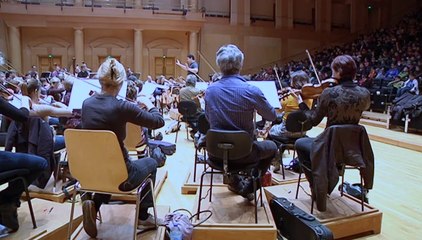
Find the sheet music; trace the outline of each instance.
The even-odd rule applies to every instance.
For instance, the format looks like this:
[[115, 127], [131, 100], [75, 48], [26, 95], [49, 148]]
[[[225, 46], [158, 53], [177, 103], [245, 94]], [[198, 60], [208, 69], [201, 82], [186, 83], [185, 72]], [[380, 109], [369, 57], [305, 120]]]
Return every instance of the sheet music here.
[[[69, 108], [73, 110], [74, 109], [81, 109], [83, 101], [91, 96], [93, 92], [97, 93], [101, 92], [101, 86], [98, 79], [82, 79], [74, 78], [74, 80], [71, 97], [70, 96]], [[127, 89], [127, 83], [128, 82], [124, 81], [122, 87], [119, 92], [117, 98], [125, 100], [126, 93]]]
[[169, 87], [164, 85], [160, 85], [155, 83], [149, 82], [145, 82], [142, 88], [142, 90], [139, 94], [139, 95], [143, 95], [148, 96], [152, 95], [156, 88], [167, 89], [165, 90], [169, 89]]
[[207, 83], [209, 82], [197, 82], [195, 87], [199, 90], [204, 91], [206, 90], [209, 84]]
[[247, 83], [248, 83], [259, 88], [263, 93], [267, 100], [270, 104], [272, 106], [275, 108], [281, 108], [281, 106], [278, 95], [276, 86], [274, 81], [247, 81]]

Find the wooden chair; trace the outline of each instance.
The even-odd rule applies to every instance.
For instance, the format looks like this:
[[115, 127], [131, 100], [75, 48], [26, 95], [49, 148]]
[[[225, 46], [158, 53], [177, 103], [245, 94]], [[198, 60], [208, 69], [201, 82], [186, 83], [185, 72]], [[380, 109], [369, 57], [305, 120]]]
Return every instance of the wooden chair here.
[[[130, 155], [134, 155], [138, 157], [142, 157], [148, 155], [148, 147], [145, 140], [145, 144], [142, 144], [143, 140], [143, 136], [145, 137], [142, 132], [143, 131], [141, 126], [133, 124], [128, 122], [126, 125], [126, 137], [124, 141], [124, 145], [128, 151]], [[144, 154], [140, 154], [140, 152], [144, 152]]]
[[[210, 157], [213, 157], [218, 159], [222, 159], [223, 163], [221, 164], [215, 162], [208, 159], [206, 161], [211, 168], [211, 172], [204, 171], [201, 176], [198, 202], [197, 217], [198, 221], [201, 209], [202, 193], [204, 175], [211, 174], [209, 194], [209, 201], [211, 202], [212, 198], [213, 174], [223, 174], [225, 185], [228, 181], [228, 176], [232, 174], [240, 174], [244, 176], [251, 177], [253, 182], [253, 188], [255, 212], [255, 223], [258, 223], [257, 208], [257, 199], [256, 192], [258, 189], [257, 182], [260, 182], [261, 178], [260, 179], [261, 174], [260, 170], [256, 168], [256, 166], [245, 165], [239, 168], [237, 167], [229, 167], [229, 162], [235, 160], [242, 159], [251, 154], [253, 141], [248, 133], [244, 131], [231, 131], [210, 129], [207, 133], [206, 141], [207, 151]], [[260, 192], [261, 206], [263, 206], [262, 193], [262, 187], [259, 187]]]
[[[126, 192], [119, 190], [119, 185], [128, 178], [127, 168], [116, 136], [113, 132], [104, 130], [91, 130], [69, 129], [65, 131], [65, 137], [68, 155], [69, 166], [71, 173], [79, 182], [75, 184], [75, 188], [80, 183], [80, 191], [109, 194], [124, 195], [128, 195], [133, 196], [133, 191]], [[153, 207], [155, 219], [157, 217], [155, 203], [153, 183], [148, 176], [136, 189], [136, 205], [133, 236], [135, 240], [137, 236], [137, 230], [139, 210], [141, 201], [141, 192], [149, 183], [153, 199]], [[73, 219], [75, 200], [77, 191], [75, 190], [73, 195], [69, 226], [68, 229], [68, 239], [70, 239]]]

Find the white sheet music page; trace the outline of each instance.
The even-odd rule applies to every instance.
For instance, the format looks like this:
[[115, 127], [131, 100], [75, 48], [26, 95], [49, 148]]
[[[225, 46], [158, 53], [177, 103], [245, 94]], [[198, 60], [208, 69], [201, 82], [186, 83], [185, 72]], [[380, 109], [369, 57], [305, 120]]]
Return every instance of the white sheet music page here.
[[[73, 110], [74, 109], [81, 109], [83, 101], [91, 96], [96, 93], [100, 93], [101, 91], [101, 86], [98, 79], [82, 79], [74, 78], [73, 89], [72, 87], [72, 92], [69, 103], [69, 108]], [[117, 98], [125, 100], [127, 88], [127, 82], [125, 81], [124, 80], [123, 85], [118, 94]]]

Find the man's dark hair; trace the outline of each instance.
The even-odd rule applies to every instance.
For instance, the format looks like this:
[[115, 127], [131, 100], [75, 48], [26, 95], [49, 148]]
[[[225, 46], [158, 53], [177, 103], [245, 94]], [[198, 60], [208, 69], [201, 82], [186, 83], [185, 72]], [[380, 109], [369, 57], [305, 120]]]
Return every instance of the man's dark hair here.
[[193, 60], [195, 60], [195, 56], [193, 54], [189, 54], [188, 56], [187, 54], [187, 57]]

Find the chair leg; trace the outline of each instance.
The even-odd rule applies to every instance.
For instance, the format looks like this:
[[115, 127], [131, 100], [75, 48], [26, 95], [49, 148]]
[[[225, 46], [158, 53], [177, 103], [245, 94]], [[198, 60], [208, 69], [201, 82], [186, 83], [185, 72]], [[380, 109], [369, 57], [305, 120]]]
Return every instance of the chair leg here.
[[33, 209], [32, 205], [31, 200], [28, 189], [28, 185], [25, 179], [24, 178], [20, 178], [22, 181], [24, 185], [24, 188], [26, 196], [28, 200], [28, 204], [30, 212], [31, 218], [33, 224], [33, 228], [36, 229], [37, 227], [35, 218]]
[[260, 188], [260, 195], [261, 203], [261, 207], [263, 207], [263, 200], [262, 189], [262, 185]]
[[140, 188], [139, 187], [137, 194], [136, 202], [135, 205], [136, 203], [135, 213], [134, 226], [133, 239], [136, 240], [137, 234], [137, 228], [139, 215], [140, 201], [142, 189]]
[[204, 177], [206, 174], [206, 172], [203, 172], [201, 176], [199, 191], [198, 205], [197, 214], [198, 212], [197, 216], [197, 220], [199, 220], [200, 216], [201, 203], [202, 199], [202, 193], [203, 181]]
[[302, 171], [300, 169], [298, 180], [296, 194], [295, 198], [298, 199], [298, 196], [300, 184]]
[[256, 178], [253, 177], [252, 179], [253, 183], [254, 199], [255, 215], [255, 221], [256, 225], [258, 223], [257, 208], [257, 198], [256, 194], [257, 188]]
[[203, 169], [204, 173], [206, 170], [206, 166], [207, 162], [206, 164], [207, 154], [206, 156], [207, 152], [205, 148], [203, 150], [204, 155], [203, 153], [204, 157], [204, 171]]
[[178, 121], [176, 131], [175, 139], [175, 143], [177, 143], [178, 135], [178, 133], [180, 129], [180, 121]]
[[194, 171], [193, 182], [197, 181], [196, 180], [196, 173], [198, 158], [198, 150], [199, 149], [195, 148], [195, 158], [194, 167]]
[[360, 175], [361, 192], [361, 201], [362, 213], [364, 210], [364, 195], [365, 195], [363, 182], [363, 178], [361, 174]]
[[213, 177], [214, 173], [213, 175], [214, 171], [212, 167], [211, 169], [210, 184], [210, 193], [209, 200], [211, 203], [212, 199], [212, 193], [213, 181]]
[[186, 134], [187, 136], [187, 140], [189, 140], [189, 130], [188, 127], [189, 129], [188, 124], [189, 123], [185, 123]]
[[149, 180], [150, 182], [150, 186], [153, 202], [153, 209], [155, 221], [155, 225], [157, 229], [158, 228], [157, 219], [158, 215], [157, 214], [156, 205], [156, 201], [154, 193], [155, 192], [154, 189], [153, 183], [151, 179]]
[[311, 197], [311, 214], [313, 214], [314, 204], [314, 200], [312, 196]]
[[73, 193], [71, 209], [70, 217], [68, 229], [68, 235], [67, 239], [70, 240], [71, 238], [72, 227], [74, 211], [75, 204], [76, 198], [76, 194], [77, 192], [76, 187], [76, 183], [74, 186], [74, 193]]
[[340, 192], [341, 192], [341, 196], [342, 198], [344, 194], [343, 190], [344, 186], [344, 181], [345, 169], [343, 169], [343, 175], [340, 177], [342, 178]]
[[285, 180], [285, 172], [284, 165], [281, 157], [281, 167], [280, 165], [282, 172], [283, 180]]

